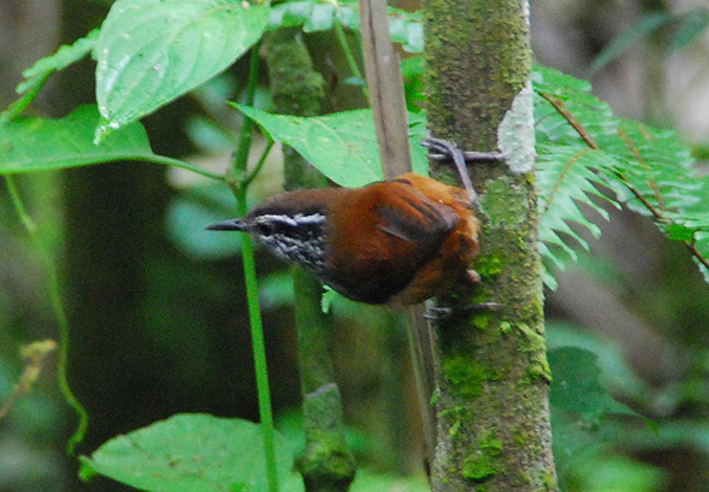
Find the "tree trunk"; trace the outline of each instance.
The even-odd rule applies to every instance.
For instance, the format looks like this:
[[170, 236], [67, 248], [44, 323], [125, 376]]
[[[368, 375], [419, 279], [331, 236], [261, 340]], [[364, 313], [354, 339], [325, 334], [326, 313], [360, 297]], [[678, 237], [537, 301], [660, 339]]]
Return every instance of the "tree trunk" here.
[[[483, 279], [468, 303], [495, 302], [503, 305], [499, 310], [477, 310], [470, 318], [442, 321], [437, 334], [440, 365], [437, 374], [438, 441], [432, 467], [433, 490], [557, 490], [551, 444], [548, 398], [550, 375], [545, 352], [541, 266], [538, 251], [537, 212], [533, 170], [534, 141], [532, 93], [529, 84], [531, 53], [529, 41], [529, 6], [527, 0], [428, 0], [424, 1], [428, 90], [428, 121], [433, 135], [455, 141], [461, 149], [487, 151], [497, 148], [510, 153], [505, 164], [474, 164], [470, 170], [480, 199], [475, 210], [482, 224], [482, 251], [474, 267]], [[432, 173], [444, 181], [454, 170], [439, 166]]]

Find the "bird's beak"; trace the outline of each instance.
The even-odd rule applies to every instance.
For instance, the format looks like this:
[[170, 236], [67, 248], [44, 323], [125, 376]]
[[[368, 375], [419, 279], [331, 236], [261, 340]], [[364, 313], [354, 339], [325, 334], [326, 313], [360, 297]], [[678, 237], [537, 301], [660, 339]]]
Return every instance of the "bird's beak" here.
[[229, 220], [209, 225], [205, 228], [208, 230], [226, 230], [245, 231], [247, 230], [246, 223], [241, 219], [231, 219]]

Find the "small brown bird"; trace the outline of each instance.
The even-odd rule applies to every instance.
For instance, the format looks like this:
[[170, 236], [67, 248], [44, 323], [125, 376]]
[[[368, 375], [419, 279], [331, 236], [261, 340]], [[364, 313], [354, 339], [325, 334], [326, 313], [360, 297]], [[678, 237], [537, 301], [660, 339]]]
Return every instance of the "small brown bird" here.
[[348, 298], [365, 303], [403, 305], [420, 303], [443, 292], [458, 280], [477, 282], [478, 276], [470, 267], [478, 251], [479, 224], [473, 212], [473, 191], [445, 185], [433, 179], [408, 172], [390, 181], [377, 182], [361, 188], [338, 188], [305, 190], [283, 193], [266, 200], [242, 217], [207, 226], [211, 230], [234, 230], [247, 232], [278, 256], [294, 263], [315, 274], [321, 281]]

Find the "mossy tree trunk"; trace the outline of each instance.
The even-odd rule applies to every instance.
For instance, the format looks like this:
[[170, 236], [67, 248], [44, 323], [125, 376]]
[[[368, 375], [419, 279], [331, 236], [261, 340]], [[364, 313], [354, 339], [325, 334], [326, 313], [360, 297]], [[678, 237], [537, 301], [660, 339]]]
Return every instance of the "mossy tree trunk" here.
[[[496, 302], [503, 306], [498, 310], [479, 311], [467, 318], [441, 322], [437, 333], [440, 356], [436, 401], [438, 440], [432, 466], [433, 490], [556, 490], [556, 478], [552, 453], [548, 400], [549, 370], [546, 360], [543, 321], [543, 297], [537, 241], [537, 212], [533, 172], [534, 150], [532, 96], [529, 86], [531, 55], [529, 40], [529, 6], [527, 0], [425, 0], [425, 18], [429, 125], [433, 135], [453, 140], [464, 150], [490, 151], [497, 148], [511, 152], [505, 164], [471, 164], [470, 171], [480, 198], [476, 210], [482, 224], [482, 250], [475, 267], [483, 279], [467, 303]], [[445, 181], [452, 171], [439, 166], [432, 174]], [[453, 299], [441, 299], [442, 304], [453, 303]]]

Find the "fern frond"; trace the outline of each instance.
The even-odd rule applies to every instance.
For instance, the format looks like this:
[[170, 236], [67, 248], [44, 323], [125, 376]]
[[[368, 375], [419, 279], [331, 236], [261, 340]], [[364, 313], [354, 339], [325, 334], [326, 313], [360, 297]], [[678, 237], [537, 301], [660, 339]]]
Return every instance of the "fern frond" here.
[[707, 259], [709, 255], [709, 176], [706, 175], [696, 179], [699, 187], [696, 194], [698, 198], [697, 202], [689, 206], [684, 217], [684, 222], [676, 221], [679, 225], [669, 232], [672, 234], [684, 234], [676, 239], [684, 241], [692, 253], [695, 261], [699, 267], [706, 281], [709, 282], [709, 263]]
[[[599, 217], [608, 220], [608, 213], [601, 205], [605, 202], [618, 206], [614, 199], [599, 191], [599, 187], [604, 185], [603, 179], [599, 177], [598, 169], [610, 172], [616, 167], [616, 161], [603, 152], [580, 145], [561, 145], [547, 144], [538, 147], [539, 157], [537, 163], [536, 183], [539, 196], [538, 201], [541, 219], [539, 229], [540, 238], [542, 242], [541, 253], [548, 271], [552, 263], [557, 269], [564, 270], [566, 259], [577, 260], [575, 249], [579, 246], [588, 250], [588, 244], [583, 234], [584, 230], [594, 238], [600, 237], [600, 228], [591, 220]], [[551, 287], [556, 287], [547, 275], [545, 282]], [[580, 204], [587, 205], [582, 210]]]
[[[588, 250], [588, 243], [579, 232], [585, 231], [596, 239], [600, 236], [600, 229], [593, 220], [601, 217], [608, 220], [608, 213], [600, 205], [605, 201], [618, 206], [612, 197], [600, 192], [598, 187], [606, 185], [604, 175], [614, 173], [618, 168], [618, 163], [612, 156], [592, 144], [597, 138], [615, 134], [612, 111], [609, 105], [590, 94], [591, 84], [546, 67], [536, 67], [533, 77], [535, 93], [535, 122], [538, 154], [536, 180], [540, 211], [540, 251], [545, 267], [544, 281], [550, 288], [557, 288], [551, 269], [563, 270], [569, 260], [577, 260], [576, 250], [580, 247]], [[588, 211], [595, 211], [595, 217], [589, 216]], [[582, 203], [589, 206], [583, 209], [578, 206]], [[583, 115], [582, 124], [576, 115]]]
[[617, 130], [618, 138], [609, 140], [607, 146], [623, 163], [622, 176], [608, 176], [609, 180], [620, 197], [630, 208], [639, 213], [651, 216], [661, 224], [671, 224], [671, 215], [684, 213], [699, 201], [697, 194], [701, 186], [695, 175], [694, 162], [688, 149], [680, 144], [672, 131], [656, 129], [635, 121], [619, 120]]
[[[678, 141], [674, 132], [654, 128], [638, 122], [616, 118], [607, 104], [590, 94], [590, 84], [545, 67], [536, 67], [534, 74], [536, 132], [538, 143], [538, 178], [542, 218], [540, 236], [547, 246], [541, 249], [546, 261], [562, 268], [568, 258], [575, 259], [574, 248], [589, 246], [568, 224], [577, 223], [597, 237], [599, 230], [576, 206], [576, 202], [584, 203], [598, 212], [604, 211], [591, 198], [600, 197], [615, 205], [622, 204], [637, 212], [651, 217], [668, 238], [682, 242], [692, 254], [709, 282], [709, 195], [707, 181], [696, 177], [693, 160], [688, 149]], [[598, 185], [614, 190], [611, 198], [598, 191]], [[555, 194], [556, 189], [562, 189], [565, 193]]]

